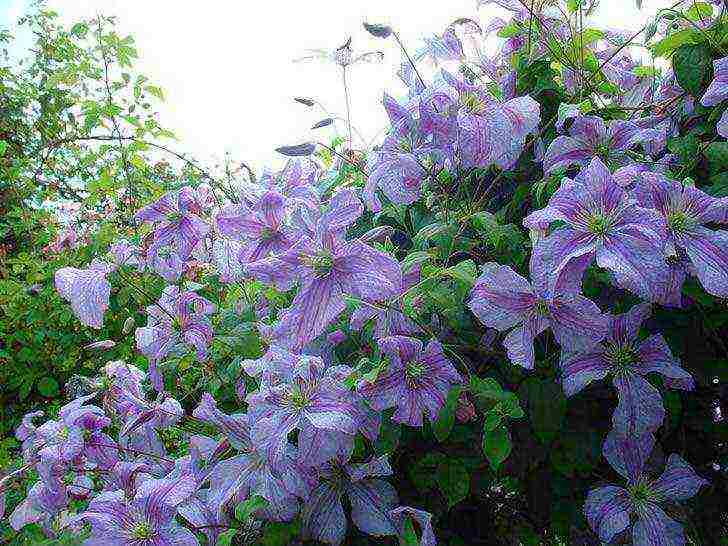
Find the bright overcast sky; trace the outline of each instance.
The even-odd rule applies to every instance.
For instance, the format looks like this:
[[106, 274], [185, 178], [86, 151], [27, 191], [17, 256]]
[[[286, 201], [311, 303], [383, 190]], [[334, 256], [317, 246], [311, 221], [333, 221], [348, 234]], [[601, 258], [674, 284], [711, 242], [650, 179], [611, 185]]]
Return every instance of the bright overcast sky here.
[[[274, 147], [310, 139], [309, 127], [324, 116], [291, 101], [294, 96], [316, 97], [332, 112], [343, 114], [344, 106], [339, 67], [327, 64], [291, 62], [310, 48], [335, 48], [352, 35], [354, 51], [383, 50], [386, 57], [383, 65], [356, 65], [351, 72], [353, 124], [369, 139], [386, 125], [380, 97], [385, 89], [395, 96], [401, 91], [393, 76], [400, 57], [392, 42], [375, 39], [364, 32], [360, 24], [365, 20], [394, 24], [410, 50], [414, 50], [421, 36], [440, 32], [457, 17], [478, 18], [482, 23], [499, 9], [476, 8], [476, 0], [207, 0], [203, 2], [172, 0], [49, 0], [48, 4], [69, 22], [98, 13], [118, 15], [121, 32], [134, 35], [140, 55], [139, 68], [167, 92], [166, 104], [161, 110], [161, 121], [181, 138], [178, 147], [206, 161], [229, 150], [234, 158], [252, 162], [257, 170], [275, 160]], [[634, 0], [602, 0], [599, 19], [602, 25], [636, 30], [660, 7], [673, 3], [663, 0], [645, 0], [642, 11], [637, 11]], [[0, 26], [7, 26], [23, 12], [28, 0], [0, 0]]]

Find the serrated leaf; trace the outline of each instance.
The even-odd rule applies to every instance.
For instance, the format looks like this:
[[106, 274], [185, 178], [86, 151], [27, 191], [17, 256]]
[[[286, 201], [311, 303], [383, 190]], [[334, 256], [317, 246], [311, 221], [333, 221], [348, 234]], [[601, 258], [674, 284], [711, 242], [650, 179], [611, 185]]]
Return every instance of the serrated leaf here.
[[455, 422], [455, 415], [458, 399], [463, 387], [457, 386], [452, 388], [449, 392], [444, 405], [439, 414], [437, 419], [432, 425], [433, 433], [439, 442], [444, 442], [451, 432]]
[[484, 455], [489, 462], [493, 470], [497, 470], [500, 466], [508, 457], [512, 449], [512, 445], [509, 432], [505, 427], [501, 426], [492, 431], [485, 431], [483, 437], [482, 447]]
[[470, 476], [462, 461], [458, 459], [447, 458], [438, 466], [437, 473], [437, 481], [438, 487], [447, 500], [450, 508], [467, 497], [469, 492], [470, 484]]

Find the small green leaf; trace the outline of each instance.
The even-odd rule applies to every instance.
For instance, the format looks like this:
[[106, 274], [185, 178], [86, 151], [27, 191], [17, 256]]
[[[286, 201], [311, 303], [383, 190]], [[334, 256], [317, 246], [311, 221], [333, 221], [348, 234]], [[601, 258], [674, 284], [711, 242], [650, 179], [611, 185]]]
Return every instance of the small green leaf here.
[[447, 439], [454, 425], [455, 419], [455, 413], [457, 406], [458, 399], [463, 387], [455, 386], [449, 392], [446, 401], [438, 416], [438, 418], [432, 425], [433, 432], [438, 441], [442, 443]]
[[512, 449], [512, 445], [509, 432], [505, 427], [501, 426], [492, 431], [485, 431], [483, 438], [482, 448], [485, 456], [494, 470], [498, 469], [502, 462], [506, 460]]
[[467, 497], [470, 489], [470, 476], [462, 461], [458, 459], [447, 458], [438, 466], [437, 473], [437, 483], [440, 490], [447, 500], [450, 508]]
[[409, 518], [407, 518], [404, 523], [402, 532], [399, 539], [400, 541], [400, 546], [420, 546], [420, 542], [416, 534], [412, 520]]
[[502, 415], [495, 409], [497, 408], [493, 408], [485, 413], [483, 428], [485, 432], [491, 432], [501, 426], [502, 422]]
[[246, 522], [251, 516], [255, 512], [268, 506], [268, 501], [259, 495], [255, 495], [235, 505], [235, 519], [241, 522]]
[[7, 142], [3, 140], [0, 140], [0, 157], [3, 157], [7, 149]]
[[237, 529], [231, 529], [226, 531], [219, 535], [216, 542], [217, 546], [230, 546], [234, 543], [232, 541], [238, 531]]
[[652, 46], [652, 52], [655, 57], [667, 57], [675, 50], [682, 45], [687, 44], [693, 44], [701, 41], [701, 36], [699, 32], [691, 28], [672, 33]]
[[501, 38], [509, 38], [519, 34], [522, 30], [521, 26], [515, 21], [511, 21], [502, 28], [497, 32], [497, 36]]
[[44, 377], [38, 381], [36, 387], [39, 393], [43, 396], [49, 398], [57, 397], [60, 392], [59, 384], [54, 378], [50, 377]]

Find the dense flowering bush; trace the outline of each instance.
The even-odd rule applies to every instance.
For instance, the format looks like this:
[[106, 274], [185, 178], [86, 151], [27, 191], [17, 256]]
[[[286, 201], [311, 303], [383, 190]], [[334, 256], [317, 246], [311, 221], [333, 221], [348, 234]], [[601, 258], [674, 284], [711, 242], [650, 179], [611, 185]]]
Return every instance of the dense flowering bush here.
[[[277, 149], [290, 159], [282, 170], [249, 177], [231, 191], [213, 178], [177, 183], [136, 210], [132, 224], [87, 263], [57, 270], [54, 286], [84, 326], [101, 329], [116, 283], [135, 288], [146, 302], [146, 324], [134, 330], [136, 349], [145, 359], [108, 361], [55, 416], [29, 412], [16, 430], [24, 464], [0, 483], [1, 492], [13, 477], [33, 471], [32, 487], [8, 516], [13, 530], [39, 525], [49, 537], [83, 536], [86, 545], [163, 546], [326, 543], [475, 544], [603, 544], [626, 540], [637, 546], [716, 542], [727, 534], [724, 425], [719, 386], [725, 376], [728, 281], [728, 109], [728, 21], [724, 2], [690, 2], [660, 11], [641, 35], [655, 58], [670, 59], [664, 72], [633, 57], [635, 35], [585, 25], [594, 7], [587, 2], [480, 1], [504, 8], [510, 19], [459, 19], [411, 55], [402, 47], [402, 97], [383, 96], [391, 127], [374, 150], [354, 150], [347, 112], [348, 139], [294, 144]], [[356, 63], [350, 40], [331, 54], [321, 54], [345, 72]], [[394, 28], [365, 23], [373, 37], [400, 40]], [[704, 513], [692, 513], [685, 501], [696, 497]], [[96, 349], [114, 346], [114, 340], [99, 340]]]

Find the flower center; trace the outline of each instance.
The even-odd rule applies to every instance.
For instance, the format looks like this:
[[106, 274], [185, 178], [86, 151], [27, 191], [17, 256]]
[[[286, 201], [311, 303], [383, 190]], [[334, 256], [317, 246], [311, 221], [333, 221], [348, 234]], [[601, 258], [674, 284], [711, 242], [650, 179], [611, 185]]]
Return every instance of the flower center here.
[[685, 231], [688, 227], [690, 223], [690, 218], [683, 212], [679, 211], [675, 211], [667, 214], [667, 220], [668, 228], [674, 233], [679, 233]]
[[298, 388], [293, 388], [290, 392], [288, 396], [288, 401], [292, 407], [298, 410], [303, 409], [308, 403], [308, 399], [304, 393]]
[[182, 215], [178, 212], [171, 212], [167, 214], [166, 215], [166, 220], [171, 223], [175, 223], [180, 221], [182, 217]]
[[69, 435], [69, 428], [66, 426], [64, 426], [58, 430], [57, 435], [57, 439], [60, 441], [64, 441], [68, 439]]
[[548, 306], [545, 300], [539, 298], [534, 305], [534, 311], [537, 315], [542, 316], [548, 316], [549, 312]]
[[589, 232], [600, 237], [605, 236], [609, 232], [610, 228], [610, 222], [609, 218], [603, 215], [599, 214], [595, 214], [589, 218], [587, 224], [587, 228]]
[[333, 267], [333, 257], [326, 251], [321, 251], [313, 256], [309, 256], [309, 263], [316, 277], [323, 277], [329, 274]]
[[149, 540], [153, 538], [155, 534], [150, 524], [145, 521], [135, 523], [131, 531], [131, 538], [135, 540]]
[[417, 386], [419, 380], [425, 372], [425, 367], [421, 362], [417, 361], [413, 361], [408, 363], [405, 367], [405, 378], [406, 382], [409, 386], [413, 388]]
[[276, 232], [270, 228], [268, 227], [264, 227], [261, 229], [260, 238], [265, 241], [268, 241], [272, 239], [276, 236]]
[[656, 501], [656, 496], [647, 482], [640, 480], [635, 484], [628, 488], [629, 495], [636, 507], [644, 507], [647, 503]]
[[609, 146], [605, 144], [600, 144], [595, 147], [595, 151], [596, 155], [605, 161], [607, 161], [609, 158], [610, 153]]
[[624, 344], [609, 344], [606, 349], [605, 355], [608, 362], [612, 365], [616, 372], [624, 371], [637, 361], [637, 356], [633, 348], [628, 342]]
[[472, 92], [466, 92], [461, 95], [461, 101], [463, 106], [468, 112], [473, 113], [479, 113], [483, 111], [485, 106], [485, 101], [481, 99], [478, 95]]

